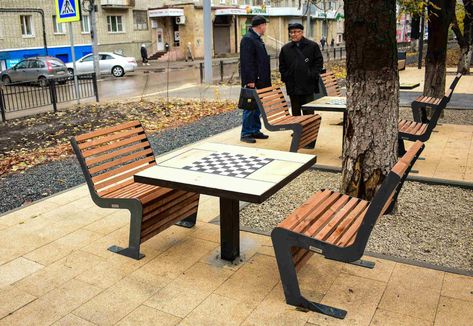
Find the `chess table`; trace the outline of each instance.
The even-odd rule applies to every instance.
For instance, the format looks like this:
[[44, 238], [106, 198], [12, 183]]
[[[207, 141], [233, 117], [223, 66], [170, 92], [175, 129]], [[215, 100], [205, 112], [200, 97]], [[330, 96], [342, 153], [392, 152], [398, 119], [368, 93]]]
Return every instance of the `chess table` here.
[[312, 155], [254, 148], [213, 143], [196, 143], [156, 158], [157, 165], [140, 172], [133, 176], [136, 182], [189, 191], [219, 197], [220, 207], [221, 259], [232, 261], [240, 255], [239, 222], [239, 200], [254, 203], [261, 203], [302, 173], [316, 162], [316, 156]]
[[325, 96], [318, 99], [303, 105], [302, 106], [302, 110], [304, 113], [309, 112], [313, 114], [316, 111], [321, 111], [342, 112], [343, 116], [342, 149], [342, 152], [344, 147], [344, 142], [346, 130], [346, 121], [347, 117], [346, 102], [346, 97], [341, 97]]

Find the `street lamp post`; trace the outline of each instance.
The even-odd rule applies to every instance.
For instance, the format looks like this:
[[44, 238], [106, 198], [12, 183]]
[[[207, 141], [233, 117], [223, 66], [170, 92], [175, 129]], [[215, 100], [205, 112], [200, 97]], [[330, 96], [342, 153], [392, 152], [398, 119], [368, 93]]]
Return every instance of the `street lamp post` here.
[[96, 7], [95, 0], [83, 0], [82, 4], [85, 10], [89, 12], [90, 24], [90, 33], [92, 42], [93, 60], [94, 69], [97, 80], [100, 76], [100, 69], [99, 65], [98, 46], [97, 29], [96, 18]]

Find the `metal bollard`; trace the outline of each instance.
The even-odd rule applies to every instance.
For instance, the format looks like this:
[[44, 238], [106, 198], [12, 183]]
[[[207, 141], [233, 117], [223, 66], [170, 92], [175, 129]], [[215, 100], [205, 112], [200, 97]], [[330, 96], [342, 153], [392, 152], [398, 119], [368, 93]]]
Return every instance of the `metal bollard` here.
[[336, 49], [334, 46], [333, 50], [334, 54], [334, 61], [336, 58]]
[[203, 81], [203, 63], [199, 63], [200, 73], [200, 82], [202, 85]]
[[223, 82], [224, 76], [223, 77], [224, 73], [224, 65], [223, 60], [220, 60], [220, 81]]

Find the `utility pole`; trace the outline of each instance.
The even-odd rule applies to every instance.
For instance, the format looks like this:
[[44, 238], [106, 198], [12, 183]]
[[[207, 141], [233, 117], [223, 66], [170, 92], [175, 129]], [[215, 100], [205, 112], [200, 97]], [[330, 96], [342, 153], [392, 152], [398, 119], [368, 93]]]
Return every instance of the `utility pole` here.
[[309, 38], [311, 34], [311, 0], [307, 0], [307, 5], [306, 12], [307, 10], [306, 17], [307, 21], [306, 26], [307, 24], [306, 31], [306, 36]]
[[90, 33], [92, 42], [93, 58], [94, 69], [97, 79], [101, 78], [100, 77], [99, 57], [98, 52], [98, 43], [96, 17], [96, 7], [95, 0], [83, 0], [83, 7], [87, 9], [84, 9], [89, 12], [90, 24]]
[[422, 69], [423, 51], [423, 44], [425, 24], [425, 9], [423, 6], [422, 10], [421, 19], [421, 28], [419, 38], [419, 46], [418, 65], [418, 69]]
[[204, 82], [208, 84], [212, 84], [213, 80], [212, 65], [212, 32], [211, 9], [211, 0], [203, 0], [204, 18]]

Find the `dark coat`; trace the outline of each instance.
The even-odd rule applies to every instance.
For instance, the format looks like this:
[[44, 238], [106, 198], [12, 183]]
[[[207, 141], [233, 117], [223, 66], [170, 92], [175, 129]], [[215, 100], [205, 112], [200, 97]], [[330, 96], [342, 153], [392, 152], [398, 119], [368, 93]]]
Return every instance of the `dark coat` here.
[[141, 47], [141, 56], [142, 58], [146, 58], [148, 57], [147, 50], [145, 47]]
[[242, 39], [240, 45], [240, 64], [242, 87], [250, 83], [255, 83], [256, 88], [263, 88], [271, 86], [271, 79], [270, 60], [264, 44], [260, 36], [251, 28]]
[[316, 43], [303, 37], [299, 43], [299, 50], [295, 42], [290, 42], [282, 47], [279, 58], [279, 68], [281, 75], [282, 81], [286, 84], [286, 88], [288, 95], [308, 95], [319, 92], [319, 75], [323, 67], [323, 57], [319, 47]]

